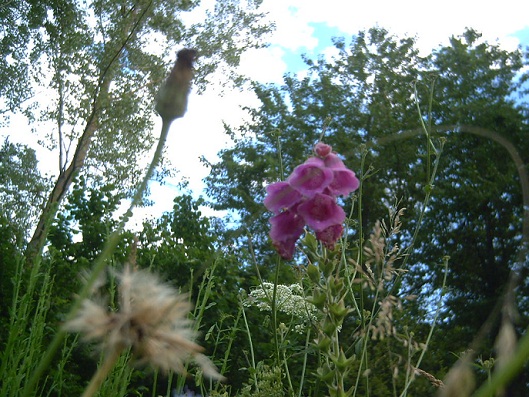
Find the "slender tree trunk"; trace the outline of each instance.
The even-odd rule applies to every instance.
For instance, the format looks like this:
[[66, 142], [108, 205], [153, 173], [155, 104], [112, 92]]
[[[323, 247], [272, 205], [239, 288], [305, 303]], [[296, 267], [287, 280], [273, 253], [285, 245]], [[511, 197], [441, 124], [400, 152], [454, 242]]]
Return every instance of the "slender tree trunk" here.
[[123, 50], [144, 20], [153, 1], [148, 0], [144, 5], [143, 9], [135, 5], [129, 14], [128, 20], [124, 22], [122, 38], [106, 43], [108, 64], [102, 63], [99, 82], [95, 92], [92, 107], [92, 111], [77, 145], [74, 155], [68, 167], [60, 173], [44, 207], [33, 235], [26, 249], [25, 258], [27, 267], [32, 267], [39, 256], [45, 244], [50, 225], [54, 218], [58, 207], [68, 190], [75, 176], [84, 165], [92, 139], [99, 126], [99, 113], [102, 103], [108, 96], [109, 88], [113, 78], [117, 62]]
[[26, 265], [32, 267], [37, 257], [41, 251], [45, 243], [49, 227], [56, 214], [57, 208], [67, 192], [72, 182], [74, 177], [83, 166], [85, 162], [92, 138], [99, 127], [98, 106], [102, 98], [107, 95], [111, 79], [107, 78], [102, 81], [98, 97], [94, 101], [92, 113], [80, 138], [70, 165], [63, 171], [61, 171], [49, 196], [38, 222], [37, 226], [31, 239], [26, 249]]

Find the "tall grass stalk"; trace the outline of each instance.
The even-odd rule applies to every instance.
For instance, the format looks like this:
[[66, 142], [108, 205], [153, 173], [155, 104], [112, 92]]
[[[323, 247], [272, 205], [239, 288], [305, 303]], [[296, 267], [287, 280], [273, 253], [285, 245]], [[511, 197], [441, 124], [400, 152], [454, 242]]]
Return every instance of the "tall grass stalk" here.
[[62, 353], [59, 362], [57, 363], [56, 370], [53, 375], [53, 377], [47, 379], [42, 388], [42, 390], [47, 390], [46, 397], [55, 396], [62, 396], [67, 392], [62, 390], [68, 388], [67, 379], [64, 379], [66, 365], [68, 364], [72, 354], [73, 350], [76, 346], [78, 341], [78, 336], [69, 338], [65, 338], [62, 349]]
[[[439, 297], [435, 314], [428, 334], [423, 348], [419, 357], [413, 367], [415, 368], [419, 368], [422, 361], [427, 350], [427, 348], [432, 338], [435, 327], [443, 306], [443, 299], [446, 289], [446, 284], [448, 273], [448, 267], [449, 257], [447, 256], [443, 258], [444, 274], [441, 289], [441, 293]], [[404, 397], [407, 396], [408, 388], [412, 383], [414, 379], [411, 375], [413, 371], [411, 367], [411, 362], [409, 362], [407, 366], [405, 385], [400, 397]], [[411, 355], [408, 359], [411, 360]]]
[[[222, 374], [226, 373], [230, 359], [230, 355], [233, 344], [235, 340], [236, 335], [239, 331], [239, 322], [242, 316], [243, 309], [242, 304], [238, 306], [239, 308], [233, 324], [230, 328], [224, 330], [230, 333], [227, 337], [228, 343], [223, 357], [222, 364], [220, 369], [220, 373]], [[223, 318], [220, 319], [220, 324], [214, 326], [218, 329], [215, 346], [215, 349], [212, 355], [214, 357], [218, 347], [222, 341], [222, 331]], [[217, 382], [214, 389], [215, 392], [218, 392], [221, 384]]]
[[250, 351], [250, 363], [251, 369], [249, 372], [253, 379], [255, 387], [257, 392], [259, 392], [259, 385], [257, 379], [257, 371], [253, 343], [247, 319], [242, 301], [241, 300], [240, 305], [242, 309], [242, 313], [248, 339]]
[[[293, 395], [294, 391], [287, 361], [282, 358], [282, 348], [280, 347], [277, 314], [278, 314], [277, 299], [277, 288], [279, 284], [279, 277], [280, 267], [282, 263], [281, 258], [277, 257], [274, 275], [272, 294], [271, 295], [267, 287], [265, 289], [264, 281], [261, 276], [258, 264], [253, 251], [252, 246], [250, 246], [250, 251], [252, 256], [254, 267], [260, 283], [260, 285], [271, 307], [272, 323], [272, 330], [274, 345], [275, 364], [284, 367], [290, 394]], [[252, 364], [254, 374], [256, 370], [255, 357], [253, 357]], [[249, 334], [250, 331], [247, 322], [246, 323], [246, 329]], [[253, 380], [258, 388], [256, 375]], [[278, 149], [280, 152], [280, 143], [278, 140]], [[251, 343], [251, 335], [248, 335], [250, 343]], [[251, 346], [252, 354], [253, 355], [253, 346]]]
[[[203, 320], [207, 310], [217, 304], [211, 301], [212, 293], [216, 279], [215, 272], [220, 260], [216, 258], [211, 267], [207, 269], [201, 282], [193, 315], [195, 329], [197, 332], [201, 329]], [[202, 381], [197, 375], [196, 380], [199, 380], [199, 384], [205, 392], [205, 385], [203, 385]], [[208, 379], [209, 385], [208, 389], [212, 390], [212, 381]], [[181, 376], [180, 379], [184, 379]]]
[[278, 366], [284, 366], [284, 372], [287, 382], [289, 393], [290, 395], [294, 395], [294, 391], [291, 378], [287, 359], [286, 361], [285, 350], [282, 342], [280, 345], [279, 336], [280, 334], [278, 320], [277, 321], [278, 309], [277, 303], [278, 299], [277, 292], [277, 288], [279, 284], [279, 273], [281, 265], [281, 261], [279, 257], [278, 258], [275, 269], [274, 280], [274, 285], [271, 300], [271, 306], [273, 330], [274, 343], [275, 347], [276, 362]]
[[303, 388], [304, 384], [308, 358], [308, 351], [311, 340], [311, 330], [310, 326], [307, 330], [307, 333], [304, 348], [303, 362], [300, 382], [299, 386], [298, 397], [302, 397], [303, 395]]
[[[412, 234], [411, 240], [406, 250], [406, 254], [400, 268], [405, 269], [418, 236], [432, 193], [444, 143], [444, 139], [440, 139], [440, 146], [437, 148], [432, 140], [431, 133], [432, 128], [431, 123], [431, 113], [433, 97], [434, 84], [432, 82], [429, 93], [428, 124], [425, 123], [419, 104], [416, 87], [414, 87], [416, 100], [417, 109], [422, 128], [422, 132], [425, 133], [427, 154], [426, 162], [427, 166], [425, 194], [416, 224], [416, 226]], [[354, 390], [354, 396], [358, 388], [363, 366], [368, 369], [367, 356], [367, 350], [370, 330], [374, 319], [379, 310], [376, 306], [379, 300], [379, 289], [377, 288], [373, 302], [373, 306], [370, 311], [372, 313], [367, 324], [365, 324], [363, 315], [364, 307], [363, 294], [360, 292], [360, 307], [356, 309], [361, 315], [364, 332], [363, 347], [360, 356], [360, 367], [357, 374]], [[361, 183], [359, 188], [358, 211], [358, 218], [360, 237], [357, 263], [363, 263], [363, 255], [362, 214], [362, 188], [365, 178], [361, 178]], [[406, 369], [405, 388], [399, 396], [403, 397], [407, 395], [407, 391], [413, 379], [410, 375], [410, 368]], [[435, 322], [432, 325], [423, 350], [416, 366], [418, 367], [423, 357], [434, 330]], [[387, 293], [388, 297], [399, 284], [396, 279]], [[349, 291], [353, 295], [351, 278], [347, 276]], [[404, 135], [402, 136], [394, 135], [391, 140], [408, 138]], [[365, 154], [362, 158], [362, 170], [364, 166]], [[436, 318], [439, 313], [441, 307], [438, 307]], [[353, 302], [357, 305], [357, 301], [353, 296]], [[435, 157], [432, 168], [432, 155]], [[357, 272], [353, 271], [353, 278]], [[384, 144], [383, 140], [378, 144]], [[397, 274], [397, 279], [401, 277]], [[409, 361], [412, 356], [408, 356]], [[368, 382], [368, 376], [365, 381]], [[367, 389], [369, 393], [368, 385]]]
[[[218, 258], [213, 263], [211, 267], [206, 270], [198, 289], [197, 302], [195, 302], [194, 309], [192, 316], [193, 318], [194, 330], [198, 332], [202, 325], [202, 321], [207, 310], [211, 307], [215, 305], [215, 302], [211, 302], [210, 300], [215, 283], [215, 271], [218, 264]], [[177, 380], [176, 389], [176, 393], [182, 393], [185, 385], [185, 377], [179, 376]], [[190, 284], [189, 289], [192, 290], [193, 286], [193, 275], [191, 272]], [[189, 364], [185, 363], [185, 369], [187, 370]]]
[[51, 303], [51, 294], [53, 283], [50, 267], [41, 270], [41, 261], [37, 261], [28, 276], [24, 272], [24, 261], [18, 261], [14, 280], [15, 285], [12, 304], [10, 312], [10, 319], [9, 332], [5, 348], [2, 355], [2, 364], [0, 368], [1, 379], [0, 396], [5, 397], [17, 396], [27, 379], [34, 370], [44, 348], [48, 334], [47, 316]]
[[129, 350], [124, 350], [117, 358], [111, 355], [108, 357], [101, 357], [101, 361], [97, 372], [101, 371], [102, 375], [106, 369], [105, 365], [111, 366], [113, 358], [114, 359], [113, 366], [110, 367], [110, 372], [107, 372], [106, 377], [101, 384], [97, 395], [101, 397], [110, 396], [126, 396], [129, 385], [133, 372], [133, 370], [130, 365], [131, 354]]
[[114, 367], [118, 360], [122, 352], [122, 351], [117, 349], [113, 349], [110, 353], [106, 355], [102, 363], [99, 367], [86, 388], [81, 397], [92, 397], [96, 395], [100, 388], [103, 383]]

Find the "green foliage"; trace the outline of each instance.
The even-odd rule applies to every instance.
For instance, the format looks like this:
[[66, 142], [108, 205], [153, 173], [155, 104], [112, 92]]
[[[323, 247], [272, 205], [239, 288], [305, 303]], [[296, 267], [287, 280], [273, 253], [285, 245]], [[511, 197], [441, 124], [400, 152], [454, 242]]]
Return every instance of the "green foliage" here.
[[[16, 270], [23, 258], [22, 254], [17, 246], [15, 242], [17, 234], [21, 232], [12, 222], [12, 220], [6, 217], [3, 213], [0, 217], [0, 298], [1, 302], [10, 302], [14, 293]], [[6, 340], [9, 328], [9, 324], [10, 312], [8, 303], [0, 306], [0, 340]]]
[[[114, 395], [115, 396], [126, 396], [132, 378], [133, 370], [129, 364], [131, 356], [129, 351], [125, 353], [121, 355], [118, 361], [109, 375], [103, 383], [97, 395], [101, 397]], [[101, 356], [100, 364], [100, 366], [104, 356]]]
[[256, 385], [251, 384], [243, 388], [238, 396], [243, 397], [257, 396], [262, 397], [283, 397], [285, 394], [282, 388], [282, 380], [281, 382], [282, 373], [280, 367], [270, 367], [262, 362], [259, 362], [256, 367], [257, 381]]
[[175, 281], [181, 287], [189, 285], [192, 279], [201, 276], [212, 263], [214, 259], [214, 240], [210, 234], [210, 227], [209, 220], [201, 216], [199, 208], [203, 200], [194, 201], [190, 195], [178, 196], [174, 199], [173, 211], [165, 214], [157, 220], [144, 222], [142, 231], [138, 237], [142, 247], [139, 257], [139, 263], [143, 266], [155, 269], [163, 274], [168, 278]]
[[[181, 14], [197, 6], [200, 2], [144, 0], [131, 5], [123, 1], [109, 3], [96, 0], [85, 3], [73, 3], [68, 0], [59, 0], [38, 7], [17, 1], [7, 3], [2, 9], [14, 33], [6, 33], [4, 58], [0, 61], [1, 92], [5, 97], [10, 112], [22, 112], [33, 122], [38, 115], [38, 123], [32, 123], [35, 133], [45, 127], [46, 135], [39, 137], [41, 143], [49, 149], [58, 151], [58, 166], [59, 174], [27, 249], [27, 261], [30, 267], [43, 248], [49, 225], [73, 178], [80, 172], [104, 177], [107, 182], [115, 184], [128, 194], [138, 183], [143, 156], [150, 148], [153, 142], [152, 130], [153, 122], [152, 101], [166, 74], [168, 59], [173, 63], [175, 55], [169, 55], [176, 46], [189, 45], [204, 51], [204, 61], [215, 53], [215, 64], [237, 65], [241, 51], [260, 44], [260, 38], [247, 39], [249, 35], [266, 33], [269, 28], [252, 25], [262, 17], [256, 10], [257, 6], [248, 12], [236, 2], [217, 2], [218, 14], [210, 15], [203, 24], [185, 27]], [[217, 36], [219, 24], [223, 30], [238, 31], [219, 42], [199, 48], [201, 36]], [[47, 108], [40, 106], [38, 97], [30, 95], [37, 89], [46, 93]], [[213, 70], [199, 69], [196, 76], [199, 83]], [[20, 91], [12, 89], [11, 84], [19, 84], [23, 87]], [[157, 42], [157, 51], [151, 52], [153, 41]], [[34, 22], [17, 24], [17, 19]], [[21, 99], [26, 93], [30, 98]], [[12, 70], [22, 70], [18, 74]]]
[[[16, 273], [12, 279], [14, 286], [11, 302], [8, 334], [2, 344], [0, 372], [2, 381], [0, 385], [0, 396], [4, 397], [17, 396], [35, 369], [53, 332], [55, 320], [52, 316], [50, 309], [53, 303], [52, 294], [54, 283], [51, 267], [34, 267], [29, 275], [24, 270], [22, 260], [18, 260]], [[59, 396], [63, 393], [70, 394], [77, 394], [80, 390], [76, 383], [77, 378], [75, 374], [64, 369], [72, 353], [71, 347], [64, 346], [61, 356], [54, 363], [58, 370], [52, 370], [50, 375], [41, 387], [40, 395]]]
[[40, 206], [44, 199], [44, 195], [48, 187], [48, 181], [39, 174], [38, 163], [34, 151], [23, 145], [12, 144], [6, 139], [0, 149], [0, 301], [7, 302], [0, 307], [0, 340], [6, 340], [7, 336], [9, 320], [9, 303], [14, 292], [17, 269], [22, 259], [22, 251], [40, 210]]
[[[22, 111], [32, 120], [37, 119], [42, 123], [51, 123], [52, 128], [42, 144], [51, 149], [59, 149], [59, 169], [65, 169], [73, 153], [69, 149], [82, 134], [95, 127], [98, 132], [91, 139], [87, 165], [103, 175], [110, 182], [118, 182], [128, 190], [138, 182], [141, 160], [144, 154], [151, 146], [154, 139], [150, 131], [153, 125], [152, 103], [158, 88], [165, 77], [169, 63], [174, 62], [175, 49], [185, 45], [197, 48], [202, 58], [195, 78], [200, 90], [205, 89], [209, 74], [220, 67], [230, 70], [239, 63], [240, 55], [245, 49], [262, 46], [262, 38], [271, 28], [258, 22], [262, 17], [256, 4], [246, 10], [236, 1], [220, 1], [202, 23], [187, 28], [183, 22], [183, 15], [199, 5], [199, 1], [184, 0], [158, 1], [142, 1], [133, 5], [123, 1], [112, 2], [96, 1], [82, 3], [58, 0], [43, 4], [11, 1], [1, 7], [2, 25], [2, 58], [0, 62], [0, 93], [6, 101], [7, 111], [14, 113]], [[48, 109], [38, 109], [37, 88], [46, 90]], [[159, 53], [151, 52], [153, 35], [157, 37]], [[89, 126], [95, 120], [97, 125]]]
[[[449, 292], [446, 304], [446, 316], [452, 318], [443, 331], [449, 333], [457, 328], [457, 333], [452, 338], [461, 342], [456, 345], [452, 343], [449, 351], [463, 350], [494, 308], [499, 297], [503, 294], [509, 275], [518, 253], [521, 234], [522, 205], [520, 184], [516, 175], [516, 165], [506, 158], [506, 150], [494, 142], [483, 138], [464, 134], [464, 126], [459, 133], [455, 127], [449, 134], [439, 176], [429, 208], [437, 216], [426, 217], [420, 238], [417, 259], [423, 264], [435, 264], [443, 254], [449, 254], [453, 268], [448, 277]], [[515, 76], [522, 66], [521, 53], [502, 50], [498, 46], [479, 42], [479, 34], [469, 29], [460, 37], [452, 37], [450, 47], [441, 48], [432, 55], [432, 63], [437, 73], [431, 117], [438, 123], [481, 126], [490, 130], [514, 143], [522, 154], [527, 152], [527, 140], [521, 137], [527, 134], [526, 116], [514, 100], [516, 96]], [[440, 276], [437, 266], [416, 266], [414, 276], [422, 280], [416, 284], [424, 288], [438, 288]], [[525, 317], [520, 324], [524, 328], [528, 321]], [[527, 313], [527, 307], [519, 306], [520, 310]], [[435, 240], [430, 238], [435, 232]]]
[[[527, 158], [527, 114], [516, 99], [522, 93], [515, 79], [524, 63], [520, 51], [510, 52], [480, 40], [478, 32], [468, 29], [461, 37], [453, 37], [448, 46], [437, 49], [428, 57], [420, 57], [411, 38], [397, 39], [381, 28], [373, 28], [354, 37], [348, 46], [342, 38], [334, 42], [340, 54], [331, 61], [306, 59], [310, 75], [300, 80], [287, 75], [281, 87], [255, 85], [255, 91], [261, 101], [261, 108], [249, 110], [253, 122], [237, 129], [226, 127], [235, 147], [220, 151], [221, 162], [210, 164], [211, 172], [206, 181], [214, 208], [235, 211], [240, 217], [237, 236], [251, 235], [260, 262], [267, 263], [270, 253], [266, 235], [268, 214], [258, 209], [263, 199], [265, 185], [280, 179], [305, 158], [307, 150], [320, 136], [338, 152], [345, 155], [347, 165], [363, 178], [358, 223], [352, 223], [348, 238], [353, 242], [363, 238], [396, 198], [406, 210], [407, 227], [392, 243], [410, 247], [404, 262], [407, 275], [397, 280], [392, 289], [406, 295], [430, 296], [432, 298], [409, 303], [404, 322], [418, 324], [419, 337], [425, 338], [433, 298], [443, 293], [446, 305], [442, 315], [443, 333], [451, 336], [434, 342], [423, 366], [440, 375], [455, 361], [452, 353], [465, 350], [502, 296], [520, 247], [523, 210], [516, 165], [506, 159], [507, 152], [495, 142], [468, 133], [463, 125], [479, 126], [509, 140]], [[445, 255], [451, 256], [447, 294], [442, 289], [443, 267], [438, 264]], [[522, 299], [518, 308], [524, 315], [520, 322], [520, 331], [527, 326], [526, 301]], [[429, 180], [444, 143], [444, 150], [434, 184]], [[491, 354], [492, 341], [486, 338], [484, 354]], [[447, 125], [444, 137], [435, 131], [438, 126]], [[419, 225], [420, 230], [415, 241], [412, 233]], [[426, 208], [422, 203], [426, 194], [430, 198]], [[524, 387], [521, 380], [512, 390]]]
[[[220, 2], [204, 22], [187, 29], [182, 22], [181, 14], [197, 6], [199, 1], [141, 1], [132, 5], [121, 1], [111, 3], [98, 1], [80, 3], [58, 0], [40, 4], [15, 1], [7, 3], [0, 8], [2, 19], [2, 58], [0, 62], [0, 89], [6, 108], [3, 112], [21, 112], [27, 116], [36, 132], [39, 125], [47, 125], [43, 143], [50, 149], [57, 149], [59, 176], [28, 250], [27, 266], [35, 270], [41, 262], [33, 259], [40, 253], [56, 210], [68, 190], [73, 177], [81, 169], [80, 188], [76, 188], [52, 227], [48, 248], [43, 263], [47, 269], [53, 268], [55, 278], [52, 310], [47, 313], [53, 322], [65, 317], [59, 313], [67, 306], [77, 286], [75, 282], [78, 273], [94, 262], [96, 270], [111, 258], [120, 263], [124, 262], [131, 241], [115, 232], [121, 226], [111, 217], [119, 201], [138, 183], [142, 155], [152, 146], [152, 99], [166, 72], [168, 64], [174, 60], [173, 49], [185, 45], [196, 47], [203, 58], [196, 73], [199, 89], [204, 90], [208, 74], [226, 65], [225, 71], [238, 64], [240, 55], [244, 49], [262, 45], [258, 35], [266, 33], [271, 27], [259, 24], [258, 1], [248, 13], [238, 1]], [[177, 240], [184, 239], [186, 247], [174, 253], [168, 248], [169, 257], [176, 257], [183, 262], [200, 263], [196, 272], [184, 270], [183, 285], [189, 279], [190, 290], [213, 262], [213, 242], [204, 237], [209, 224], [176, 218], [169, 227]], [[22, 394], [28, 395], [34, 386], [31, 382], [40, 376], [63, 338], [59, 331], [33, 377], [29, 378], [31, 370], [19, 372], [27, 378]], [[28, 234], [29, 227], [16, 228], [2, 211], [2, 234], [13, 233], [17, 245], [23, 246], [21, 231]], [[45, 90], [49, 106], [46, 110], [38, 107], [39, 100], [35, 93]], [[160, 40], [160, 52], [155, 54], [148, 52], [153, 36]], [[195, 204], [183, 199], [178, 203], [184, 211]], [[14, 244], [2, 244], [2, 250], [9, 253], [16, 249]], [[19, 197], [13, 201], [20, 208], [24, 208]], [[101, 176], [106, 183], [102, 188], [97, 182]], [[35, 343], [40, 343], [39, 335], [35, 334]], [[218, 307], [230, 307], [227, 302]], [[40, 207], [26, 206], [27, 210]], [[230, 259], [227, 263], [238, 264]], [[41, 351], [35, 347], [34, 354]]]
[[[62, 256], [63, 260], [71, 263], [72, 259], [86, 263], [95, 259], [101, 251], [106, 240], [117, 225], [114, 215], [124, 197], [124, 193], [119, 193], [113, 184], [88, 186], [86, 178], [81, 177], [76, 184], [63, 211], [57, 215], [56, 223], [50, 229], [49, 241], [57, 254]], [[117, 262], [123, 262], [126, 256], [124, 252], [115, 252]]]
[[[220, 84], [224, 86], [231, 84], [239, 85], [245, 81], [245, 77], [237, 74], [233, 69], [239, 65], [242, 53], [248, 49], [265, 47], [266, 45], [262, 38], [274, 29], [274, 25], [262, 21], [266, 14], [260, 12], [259, 8], [262, 0], [253, 0], [241, 2], [240, 0], [224, 0], [215, 2], [213, 9], [206, 12], [206, 18], [202, 21], [192, 25], [183, 35], [187, 46], [198, 49], [200, 56], [204, 58], [200, 63], [199, 73], [196, 80], [200, 90], [204, 89], [210, 83]], [[224, 75], [230, 76], [230, 80], [225, 80]]]
[[7, 137], [0, 148], [0, 213], [6, 220], [11, 220], [12, 226], [18, 230], [12, 234], [8, 241], [18, 248], [23, 248], [29, 233], [40, 211], [47, 190], [50, 182], [40, 175], [38, 168], [38, 162], [34, 150], [24, 145], [10, 143]]

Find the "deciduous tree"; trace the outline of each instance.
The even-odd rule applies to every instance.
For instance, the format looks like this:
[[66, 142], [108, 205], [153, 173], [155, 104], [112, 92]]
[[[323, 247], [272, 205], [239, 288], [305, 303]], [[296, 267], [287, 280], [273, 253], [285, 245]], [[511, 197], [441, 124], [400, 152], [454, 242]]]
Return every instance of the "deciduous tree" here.
[[27, 249], [27, 264], [31, 265], [44, 243], [50, 222], [74, 178], [84, 168], [90, 174], [96, 173], [128, 190], [138, 184], [140, 159], [153, 143], [153, 99], [166, 74], [169, 64], [173, 62], [177, 50], [185, 46], [196, 48], [202, 57], [196, 74], [200, 89], [204, 89], [209, 74], [221, 66], [229, 69], [238, 64], [239, 54], [247, 48], [263, 45], [260, 36], [271, 28], [259, 23], [262, 16], [258, 11], [259, 2], [219, 1], [203, 21], [190, 25], [184, 22], [186, 12], [199, 6], [200, 2], [191, 0], [144, 0], [133, 3], [124, 1], [110, 2], [96, 0], [85, 3], [57, 0], [45, 3], [39, 2], [11, 1], [1, 6], [2, 26], [2, 57], [0, 61], [0, 92], [3, 98], [4, 114], [21, 112], [27, 115], [35, 130], [45, 129], [46, 133], [39, 137], [46, 146], [57, 151], [58, 176]]

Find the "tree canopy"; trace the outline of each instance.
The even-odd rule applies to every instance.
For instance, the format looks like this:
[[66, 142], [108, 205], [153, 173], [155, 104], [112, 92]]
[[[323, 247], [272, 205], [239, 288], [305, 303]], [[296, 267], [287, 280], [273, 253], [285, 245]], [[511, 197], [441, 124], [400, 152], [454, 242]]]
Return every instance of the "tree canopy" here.
[[[165, 77], [168, 64], [174, 62], [175, 51], [184, 47], [199, 48], [201, 59], [197, 72], [197, 85], [204, 90], [209, 75], [217, 68], [231, 68], [238, 64], [240, 55], [245, 49], [263, 45], [260, 37], [270, 30], [270, 26], [260, 24], [261, 15], [258, 11], [258, 2], [241, 5], [238, 1], [219, 1], [204, 20], [189, 26], [184, 24], [184, 13], [198, 6], [198, 1], [168, 1], [146, 0], [138, 3], [96, 1], [84, 3], [58, 0], [50, 3], [12, 1], [2, 6], [2, 53], [0, 73], [4, 112], [22, 112], [33, 122], [34, 130], [45, 128], [45, 136], [40, 138], [45, 146], [58, 152], [58, 177], [28, 248], [28, 260], [43, 247], [47, 224], [53, 216], [53, 208], [61, 202], [75, 175], [83, 169], [89, 175], [98, 175], [128, 191], [138, 184], [143, 156], [153, 143], [153, 102], [158, 88]], [[45, 91], [47, 101], [43, 110], [36, 92]]]
[[[449, 337], [449, 346], [438, 346], [436, 350], [447, 352], [434, 366], [449, 366], [454, 354], [465, 350], [505, 292], [511, 270], [517, 266], [521, 247], [523, 218], [522, 191], [517, 169], [507, 150], [498, 143], [503, 138], [512, 143], [527, 163], [528, 143], [526, 96], [518, 84], [525, 61], [521, 51], [508, 51], [480, 39], [480, 34], [471, 29], [451, 38], [449, 45], [436, 49], [427, 57], [420, 56], [413, 38], [399, 39], [380, 27], [356, 34], [349, 43], [342, 38], [334, 40], [339, 54], [331, 59], [307, 59], [308, 77], [285, 76], [283, 86], [255, 84], [255, 91], [261, 101], [260, 108], [249, 110], [252, 120], [248, 125], [226, 128], [235, 145], [220, 152], [221, 161], [210, 165], [211, 173], [206, 179], [208, 192], [214, 208], [233, 211], [241, 217], [238, 226], [242, 250], [250, 240], [263, 251], [263, 263], [269, 253], [267, 214], [262, 208], [265, 185], [280, 180], [307, 157], [307, 150], [320, 139], [345, 156], [346, 165], [363, 178], [361, 202], [354, 209], [361, 212], [362, 225], [352, 224], [349, 239], [365, 238], [377, 219], [384, 218], [389, 206], [405, 208], [403, 233], [397, 242], [405, 248], [415, 241], [415, 245], [407, 252], [405, 275], [399, 286], [402, 291], [413, 295], [440, 294], [443, 276], [442, 258], [448, 254], [450, 261], [442, 329]], [[520, 330], [528, 324], [526, 301], [520, 285]], [[424, 136], [424, 128], [434, 139], [436, 149], [444, 148], [439, 158]], [[411, 232], [420, 220], [422, 224], [416, 241]], [[422, 316], [430, 310], [431, 301], [424, 300]], [[426, 194], [432, 195], [425, 209], [422, 204]], [[429, 180], [435, 167], [438, 171], [433, 183]], [[478, 129], [488, 132], [476, 135]]]

